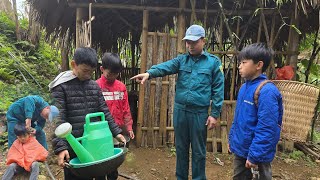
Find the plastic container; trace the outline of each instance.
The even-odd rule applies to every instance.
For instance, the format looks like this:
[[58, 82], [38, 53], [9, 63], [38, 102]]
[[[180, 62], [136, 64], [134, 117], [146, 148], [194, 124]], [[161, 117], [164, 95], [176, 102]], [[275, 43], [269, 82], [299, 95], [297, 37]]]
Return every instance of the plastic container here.
[[[93, 113], [87, 114], [85, 118], [86, 122], [84, 126], [84, 132], [83, 137], [79, 138], [77, 139], [80, 140], [81, 138], [81, 143], [86, 150], [92, 155], [95, 161], [107, 158], [113, 156], [114, 154], [113, 136], [109, 128], [108, 122], [106, 120], [105, 122], [105, 117], [104, 113], [100, 112], [96, 112], [98, 113]], [[90, 119], [94, 117], [99, 117], [100, 115], [101, 121], [94, 122], [90, 122]]]

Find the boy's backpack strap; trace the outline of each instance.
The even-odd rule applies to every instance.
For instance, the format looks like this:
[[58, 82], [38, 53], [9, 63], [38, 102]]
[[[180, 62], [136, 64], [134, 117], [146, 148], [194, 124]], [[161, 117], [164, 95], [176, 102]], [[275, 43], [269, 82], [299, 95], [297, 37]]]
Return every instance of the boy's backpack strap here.
[[260, 91], [265, 84], [269, 83], [273, 83], [274, 84], [271, 80], [265, 80], [261, 82], [260, 83], [255, 91], [254, 96], [254, 102], [257, 107], [258, 105], [258, 101], [260, 93]]

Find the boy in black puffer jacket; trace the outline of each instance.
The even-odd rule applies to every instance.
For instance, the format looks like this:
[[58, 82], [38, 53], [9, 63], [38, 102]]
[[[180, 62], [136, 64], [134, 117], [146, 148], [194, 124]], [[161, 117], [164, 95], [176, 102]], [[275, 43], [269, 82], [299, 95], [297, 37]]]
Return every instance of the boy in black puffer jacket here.
[[[77, 138], [83, 135], [83, 126], [85, 122], [85, 116], [89, 113], [100, 112], [104, 112], [106, 121], [108, 121], [109, 127], [114, 137], [120, 141], [125, 142], [125, 138], [120, 134], [122, 131], [114, 121], [105, 102], [100, 88], [94, 80], [91, 80], [92, 74], [96, 68], [98, 63], [97, 55], [95, 49], [84, 47], [76, 48], [72, 62], [71, 60], [72, 71], [66, 71], [59, 74], [49, 85], [52, 97], [55, 99], [55, 104], [60, 110], [60, 118], [58, 118], [57, 126], [68, 121], [72, 126], [72, 135]], [[58, 138], [54, 138], [53, 143], [54, 152], [58, 155], [58, 164], [63, 167], [65, 166], [65, 161], [68, 161], [76, 156], [72, 149], [66, 140]], [[68, 168], [64, 168], [64, 173], [65, 179], [81, 179], [75, 176]], [[105, 179], [105, 177], [95, 177], [95, 179]], [[92, 118], [91, 121], [96, 121], [101, 120]]]

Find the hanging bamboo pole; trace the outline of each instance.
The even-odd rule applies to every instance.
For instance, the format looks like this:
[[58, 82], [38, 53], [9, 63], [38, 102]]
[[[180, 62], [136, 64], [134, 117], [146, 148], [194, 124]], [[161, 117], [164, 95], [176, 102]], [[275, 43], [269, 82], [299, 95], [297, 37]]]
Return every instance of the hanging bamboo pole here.
[[[231, 81], [230, 96], [230, 100], [234, 100], [234, 93], [235, 87], [236, 71], [237, 65], [236, 58], [233, 58], [233, 62], [232, 77]], [[237, 26], [236, 33], [238, 37], [240, 33], [240, 20], [238, 17], [237, 24]], [[239, 40], [237, 38], [235, 43], [238, 44], [239, 44]], [[238, 47], [235, 44], [236, 48]]]
[[[97, 3], [93, 3], [92, 6], [93, 8], [112, 9], [121, 9], [125, 10], [142, 11], [147, 10], [152, 12], [181, 13], [192, 13], [192, 9], [186, 8], [186, 6], [177, 8], [173, 7], [169, 7], [149, 6], [145, 6], [133, 5], [123, 4]], [[251, 15], [256, 11], [254, 10], [240, 10], [236, 13], [234, 13], [234, 10], [224, 10], [225, 15], [234, 15], [238, 14], [242, 16]], [[76, 8], [87, 8], [89, 5], [89, 3], [80, 3], [70, 2], [67, 4], [71, 7]], [[207, 12], [209, 14], [218, 14], [220, 10], [212, 9], [208, 9]], [[264, 14], [274, 14], [272, 13], [278, 10], [273, 9], [266, 9]], [[195, 13], [204, 13], [207, 11], [204, 9], [195, 9]], [[288, 11], [282, 11], [280, 12], [284, 15], [288, 15]], [[186, 0], [181, 0], [184, 1]], [[180, 5], [180, 0], [179, 3]]]
[[[270, 46], [272, 49], [274, 44], [275, 38], [274, 40], [275, 36], [275, 30], [276, 18], [276, 14], [273, 14], [271, 29], [270, 36]], [[268, 70], [269, 71], [267, 75], [268, 75], [269, 78], [270, 76], [270, 79], [274, 79], [275, 74], [276, 70], [275, 69], [274, 58], [272, 57], [270, 64], [271, 70], [269, 67]]]
[[[144, 73], [146, 71], [147, 53], [147, 44], [148, 32], [149, 14], [148, 10], [144, 10], [143, 13], [143, 20], [142, 39], [141, 62], [140, 73]], [[143, 120], [143, 115], [144, 103], [143, 101], [144, 97], [144, 93], [145, 89], [144, 89], [143, 85], [140, 85], [139, 91], [138, 112], [137, 127], [136, 138], [137, 146], [141, 146], [141, 138], [142, 133], [141, 129]]]
[[266, 39], [268, 45], [270, 48], [270, 39], [268, 31], [268, 27], [266, 21], [264, 12], [262, 3], [263, 2], [259, 1], [259, 5], [261, 9], [260, 11], [262, 20], [262, 24], [263, 26]]
[[191, 8], [192, 11], [190, 21], [190, 25], [194, 24], [195, 21], [197, 21], [195, 10], [196, 1], [194, 0], [190, 0], [191, 7], [192, 9]]
[[257, 41], [259, 44], [261, 37], [262, 23], [262, 18], [260, 14], [259, 23], [259, 25], [257, 39]]
[[87, 9], [85, 8], [77, 8], [76, 11], [76, 47], [77, 49], [80, 45], [80, 32], [82, 28], [82, 22], [85, 18], [87, 14]]
[[[178, 41], [177, 46], [178, 54], [182, 54], [185, 53], [185, 45], [183, 41], [182, 40], [185, 34], [185, 25], [186, 27], [185, 20], [185, 16], [184, 12], [180, 12], [178, 16], [178, 30], [177, 35], [178, 33]], [[179, 8], [180, 8], [184, 9], [186, 6], [186, 0], [179, 0]]]
[[[288, 49], [288, 51], [298, 51], [299, 47], [299, 35], [294, 28], [291, 27], [289, 31]], [[286, 65], [290, 65], [293, 67], [295, 76], [294, 76], [293, 80], [297, 79], [296, 78], [297, 63], [298, 55], [288, 55], [286, 61]], [[296, 15], [295, 12], [292, 12], [290, 25], [295, 25], [298, 29], [299, 25], [299, 16]], [[296, 9], [296, 6], [295, 7]]]
[[204, 24], [203, 22], [204, 26], [204, 29], [206, 29], [207, 25], [207, 20], [208, 12], [207, 14], [208, 8], [208, 0], [205, 0], [205, 7], [204, 20]]

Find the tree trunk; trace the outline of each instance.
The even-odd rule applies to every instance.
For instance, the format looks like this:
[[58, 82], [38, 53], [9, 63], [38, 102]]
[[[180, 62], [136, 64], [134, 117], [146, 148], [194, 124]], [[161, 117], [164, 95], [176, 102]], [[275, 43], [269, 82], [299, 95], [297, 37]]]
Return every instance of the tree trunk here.
[[40, 25], [37, 21], [36, 23], [34, 16], [35, 18], [35, 12], [33, 7], [31, 6], [29, 6], [30, 10], [29, 11], [29, 20], [28, 35], [28, 39], [31, 43], [37, 47], [39, 43], [40, 39]]
[[16, 37], [19, 42], [21, 39], [20, 29], [19, 25], [18, 12], [17, 14], [16, 0], [12, 0], [14, 15], [15, 22], [16, 26]]
[[61, 69], [62, 71], [66, 71], [69, 70], [70, 66], [69, 68], [69, 59], [68, 57], [70, 49], [70, 43], [69, 43], [70, 41], [69, 36], [70, 38], [69, 30], [68, 30], [65, 35], [64, 39], [62, 39], [63, 42], [61, 44], [61, 58], [62, 60], [61, 65]]

